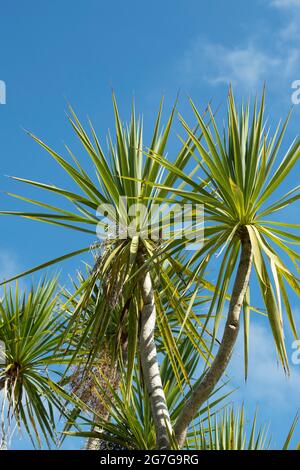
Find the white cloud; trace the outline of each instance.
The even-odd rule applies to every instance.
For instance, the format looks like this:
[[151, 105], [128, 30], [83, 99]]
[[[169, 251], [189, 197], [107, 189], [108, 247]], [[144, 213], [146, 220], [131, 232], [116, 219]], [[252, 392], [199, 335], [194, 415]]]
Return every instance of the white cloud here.
[[266, 53], [258, 48], [254, 45], [250, 44], [244, 47], [228, 48], [224, 46], [216, 44], [208, 43], [198, 49], [194, 49], [189, 59], [192, 62], [197, 54], [202, 55], [210, 66], [211, 73], [207, 76], [207, 80], [212, 84], [227, 83], [231, 82], [235, 85], [243, 85], [243, 88], [253, 89], [266, 79], [266, 76], [270, 74], [272, 70], [276, 71], [279, 66], [280, 68], [281, 60]]
[[[300, 365], [291, 367], [291, 373], [288, 378], [284, 373], [282, 367], [277, 361], [273, 337], [267, 321], [263, 324], [257, 322], [257, 317], [251, 324], [249, 367], [248, 381], [245, 384], [244, 377], [243, 332], [239, 336], [238, 343], [228, 370], [228, 374], [231, 379], [231, 385], [239, 388], [232, 397], [234, 402], [245, 403], [248, 418], [258, 409], [259, 423], [269, 425], [272, 438], [272, 448], [281, 448], [289, 430], [293, 420], [300, 409]], [[290, 448], [294, 448], [299, 439], [300, 425], [297, 425]], [[293, 352], [292, 341], [286, 340], [287, 352], [291, 363], [291, 357]]]
[[279, 8], [289, 8], [300, 7], [300, 0], [272, 0], [271, 3], [271, 5], [276, 7]]
[[281, 8], [281, 13], [285, 11], [286, 15], [284, 18], [286, 22], [278, 31], [278, 39], [282, 41], [282, 45], [287, 45], [287, 43], [294, 44], [294, 48], [298, 50], [298, 45], [300, 37], [299, 23], [300, 21], [300, 0], [274, 0], [270, 3], [272, 7]]
[[8, 252], [0, 251], [0, 280], [4, 280], [17, 273], [18, 269], [18, 264], [16, 258], [14, 254]]
[[[17, 274], [22, 272], [22, 267], [19, 262], [17, 255], [13, 252], [5, 251], [0, 251], [0, 282], [4, 281]], [[20, 290], [26, 288], [26, 282], [23, 278], [19, 278], [18, 282]], [[0, 286], [0, 297], [2, 296], [4, 291], [3, 286]], [[13, 284], [9, 284], [9, 286], [13, 286]]]
[[285, 89], [290, 100], [290, 84], [299, 77], [300, 65], [300, 51], [298, 46], [300, 38], [300, 11], [284, 22], [282, 26], [272, 31], [266, 39], [263, 29], [235, 45], [230, 46], [219, 43], [215, 43], [204, 38], [198, 38], [186, 52], [179, 65], [184, 81], [193, 85], [205, 81], [212, 85], [227, 84], [231, 83], [240, 90], [247, 93], [257, 92], [264, 82], [268, 82], [268, 88], [278, 91]]
[[300, 55], [298, 49], [291, 47], [283, 47], [282, 40], [278, 41], [278, 46], [276, 51], [268, 51], [257, 45], [257, 42], [249, 41], [243, 46], [227, 47], [223, 45], [200, 40], [196, 41], [191, 49], [186, 53], [181, 65], [184, 75], [188, 82], [193, 83], [203, 78], [212, 85], [231, 83], [239, 88], [250, 92], [255, 91], [267, 80], [272, 83], [273, 81], [288, 79], [290, 75], [294, 79], [295, 72], [300, 62]]
[[293, 19], [285, 25], [279, 32], [280, 39], [284, 42], [293, 42], [298, 39], [300, 33], [298, 25], [298, 21], [294, 19]]
[[[249, 377], [247, 382], [241, 389], [244, 398], [249, 398], [255, 403], [259, 403], [267, 417], [277, 413], [279, 417], [287, 413], [293, 416], [300, 407], [300, 366], [291, 366], [291, 373], [290, 377], [285, 376], [281, 365], [277, 362], [274, 343], [268, 324], [264, 325], [258, 324], [253, 322], [251, 326], [251, 332], [249, 370]], [[243, 383], [244, 368], [243, 349], [243, 338], [241, 333], [237, 348], [233, 356], [230, 368], [229, 373], [235, 383], [239, 385]], [[287, 344], [287, 352], [291, 357], [293, 350]]]
[[290, 100], [290, 84], [299, 77], [300, 65], [300, 53], [298, 45], [300, 38], [300, 10], [294, 8], [300, 6], [300, 0], [274, 0], [269, 2], [269, 6], [285, 8], [288, 15], [281, 15], [281, 25], [274, 27], [272, 23], [268, 25], [268, 18], [265, 19], [264, 27], [257, 28], [246, 37], [239, 36], [236, 44], [227, 45], [221, 42], [215, 42], [207, 38], [201, 37], [196, 38], [179, 62], [179, 68], [183, 80], [190, 85], [196, 85], [204, 81], [212, 85], [227, 84], [231, 83], [244, 93], [257, 92], [264, 82], [268, 82], [268, 89], [276, 90], [277, 96], [280, 89], [285, 91], [287, 96]]

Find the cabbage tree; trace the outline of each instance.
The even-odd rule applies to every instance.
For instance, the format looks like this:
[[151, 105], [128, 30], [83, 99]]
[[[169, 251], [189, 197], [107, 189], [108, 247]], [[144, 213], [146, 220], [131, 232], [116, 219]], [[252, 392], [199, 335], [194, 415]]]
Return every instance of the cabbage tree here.
[[[163, 172], [162, 165], [144, 156], [143, 125], [141, 118], [137, 120], [133, 106], [130, 123], [127, 127], [122, 124], [116, 102], [113, 96], [115, 123], [115, 139], [108, 135], [108, 152], [103, 150], [93, 126], [89, 122], [89, 133], [84, 128], [71, 107], [69, 121], [90, 163], [84, 166], [68, 147], [69, 159], [65, 159], [35, 136], [29, 134], [49, 154], [76, 186], [76, 191], [17, 177], [13, 179], [58, 197], [56, 207], [45, 202], [11, 194], [15, 197], [41, 208], [42, 212], [15, 212], [7, 211], [2, 213], [53, 224], [66, 229], [85, 233], [90, 238], [86, 246], [26, 271], [23, 275], [31, 273], [77, 255], [88, 252], [93, 248], [96, 258], [87, 278], [75, 295], [78, 300], [68, 327], [68, 332], [78, 323], [97, 287], [98, 294], [95, 311], [82, 335], [78, 348], [88, 339], [90, 353], [88, 360], [90, 367], [103, 346], [111, 321], [116, 322], [116, 351], [123, 347], [120, 343], [126, 331], [128, 345], [127, 354], [127, 394], [131, 394], [131, 382], [136, 354], [139, 354], [145, 382], [148, 390], [156, 430], [157, 448], [167, 448], [172, 429], [169, 413], [161, 380], [154, 334], [157, 318], [164, 347], [177, 378], [181, 369], [188, 376], [178, 350], [177, 342], [160, 301], [159, 291], [168, 297], [168, 304], [177, 322], [184, 330], [197, 349], [201, 352], [206, 346], [202, 325], [189, 307], [190, 315], [186, 316], [188, 305], [180, 290], [181, 277], [173, 275], [184, 271], [183, 263], [170, 255], [159, 231], [152, 238], [147, 236], [148, 216], [154, 207], [154, 202], [162, 200], [168, 196], [168, 191], [147, 185], [146, 180], [172, 188], [178, 178], [175, 173]], [[164, 155], [175, 109], [169, 115], [165, 129], [161, 131], [162, 104], [158, 113], [148, 151], [152, 154]], [[181, 148], [176, 158], [176, 167], [184, 169], [190, 157], [192, 141], [189, 137], [185, 145]], [[137, 216], [135, 207], [138, 202], [146, 207], [146, 215], [142, 212]], [[163, 224], [169, 225], [168, 217], [163, 217]], [[93, 173], [88, 173], [91, 165]], [[175, 200], [172, 193], [170, 199]]]
[[158, 154], [148, 156], [183, 180], [192, 190], [164, 187], [165, 190], [171, 190], [185, 202], [202, 203], [205, 208], [205, 229], [203, 246], [191, 257], [189, 265], [193, 279], [198, 277], [199, 270], [208, 269], [217, 255], [219, 269], [213, 298], [207, 314], [207, 322], [213, 321], [215, 334], [217, 334], [225, 303], [230, 300], [222, 338], [214, 359], [203, 378], [194, 388], [193, 394], [187, 400], [176, 422], [174, 429], [180, 448], [184, 445], [188, 428], [194, 416], [203, 405], [227, 368], [239, 333], [241, 314], [244, 305], [246, 368], [248, 351], [250, 286], [256, 279], [266, 311], [278, 355], [284, 370], [288, 371], [288, 360], [284, 337], [284, 312], [294, 338], [298, 338], [296, 327], [289, 299], [288, 288], [297, 295], [300, 295], [299, 266], [300, 255], [298, 249], [300, 238], [297, 232], [300, 227], [298, 223], [287, 223], [284, 218], [280, 219], [280, 210], [288, 208], [300, 198], [299, 185], [278, 197], [276, 192], [294, 168], [300, 157], [300, 139], [296, 138], [284, 154], [281, 147], [290, 116], [271, 133], [264, 120], [265, 92], [258, 107], [256, 101], [251, 109], [250, 104], [237, 109], [231, 88], [228, 97], [228, 114], [226, 124], [220, 130], [215, 117], [209, 107], [209, 123], [205, 121], [191, 100], [191, 107], [202, 134], [199, 140], [196, 132], [180, 117], [182, 125], [196, 150], [193, 155], [198, 164], [198, 179], [191, 178], [176, 165]]

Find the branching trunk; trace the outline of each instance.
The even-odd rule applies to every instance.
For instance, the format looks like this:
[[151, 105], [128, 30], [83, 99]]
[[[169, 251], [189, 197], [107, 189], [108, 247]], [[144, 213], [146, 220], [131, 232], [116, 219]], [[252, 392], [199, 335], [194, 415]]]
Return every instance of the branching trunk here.
[[141, 313], [141, 326], [139, 346], [143, 376], [151, 405], [151, 409], [156, 431], [156, 443], [157, 449], [168, 449], [170, 444], [169, 441], [169, 436], [171, 433], [171, 422], [161, 379], [154, 336], [155, 325], [156, 321], [156, 312], [153, 288], [150, 275], [147, 271], [142, 281], [143, 309]]
[[198, 411], [207, 400], [225, 371], [230, 360], [232, 353], [239, 331], [241, 309], [249, 282], [252, 265], [252, 248], [248, 232], [246, 228], [241, 237], [241, 245], [242, 243], [241, 255], [229, 306], [227, 320], [219, 349], [210, 367], [185, 404], [179, 415], [174, 428], [175, 434], [179, 447], [182, 448], [185, 442], [188, 427]]

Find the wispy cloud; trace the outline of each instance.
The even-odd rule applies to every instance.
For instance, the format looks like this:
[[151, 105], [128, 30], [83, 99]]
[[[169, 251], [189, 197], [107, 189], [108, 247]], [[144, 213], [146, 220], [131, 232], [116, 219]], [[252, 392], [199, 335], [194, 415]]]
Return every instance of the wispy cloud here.
[[[22, 266], [16, 253], [11, 251], [0, 250], [0, 282], [4, 281], [17, 274], [22, 272]], [[18, 281], [19, 285], [19, 288], [22, 289], [26, 288], [26, 281], [22, 278]], [[0, 286], [0, 296], [2, 296], [4, 291], [2, 286]]]
[[[244, 368], [243, 349], [243, 338], [241, 333], [239, 338], [237, 347], [232, 359], [229, 371], [229, 376], [232, 377], [233, 383], [240, 387], [236, 398], [254, 408], [258, 406], [263, 419], [267, 421], [272, 417], [271, 424], [273, 432], [280, 434], [280, 429], [288, 430], [292, 420], [300, 408], [300, 398], [299, 394], [300, 384], [300, 366], [291, 366], [291, 373], [290, 377], [286, 377], [281, 367], [277, 361], [273, 337], [267, 324], [260, 324], [252, 322], [251, 327], [249, 369], [249, 375], [247, 383], [243, 385]], [[291, 355], [293, 351], [287, 341], [287, 352]]]
[[266, 52], [262, 50], [253, 43], [249, 43], [244, 46], [231, 48], [218, 44], [206, 42], [199, 40], [194, 45], [186, 54], [183, 60], [183, 65], [185, 72], [188, 76], [190, 81], [195, 81], [201, 76], [212, 85], [231, 83], [252, 91], [260, 84], [270, 76], [277, 73], [283, 66], [285, 70], [287, 64], [290, 69], [290, 57], [279, 57]]
[[298, 48], [292, 46], [286, 47], [285, 41], [294, 41], [290, 33], [281, 31], [281, 34], [288, 37], [277, 37], [277, 50], [268, 51], [257, 45], [256, 41], [249, 40], [244, 46], [229, 47], [219, 44], [210, 43], [210, 42], [197, 41], [194, 45], [186, 54], [182, 62], [184, 73], [190, 83], [195, 83], [200, 77], [212, 85], [225, 84], [231, 83], [237, 86], [244, 91], [254, 92], [265, 81], [269, 81], [272, 87], [280, 81], [281, 82], [295, 79], [300, 63], [300, 53]]
[[4, 280], [15, 274], [18, 270], [19, 269], [17, 260], [15, 255], [12, 253], [4, 251], [0, 251], [0, 280]]
[[272, 5], [270, 6], [274, 6], [278, 8], [288, 8], [286, 9], [293, 8], [297, 7], [296, 8], [300, 7], [300, 0], [271, 0], [270, 4]]
[[300, 36], [299, 24], [300, 20], [300, 0], [269, 0], [269, 6], [280, 10], [280, 14], [284, 22], [278, 32], [278, 39], [282, 41], [282, 46], [287, 46], [292, 43], [298, 51], [298, 47]]
[[[227, 84], [231, 83], [244, 92], [254, 92], [267, 80], [270, 89], [289, 89], [291, 82], [297, 78], [300, 67], [300, 51], [298, 46], [300, 37], [299, 23], [300, 19], [300, 10], [294, 8], [300, 6], [300, 0], [274, 0], [268, 4], [275, 8], [285, 7], [287, 14], [282, 17], [281, 25], [275, 29], [271, 24], [269, 28], [265, 25], [246, 36], [241, 35], [237, 44], [229, 45], [213, 41], [206, 37], [199, 37], [195, 39], [180, 61], [179, 66], [183, 79], [186, 83], [194, 85], [203, 81], [212, 85]], [[265, 30], [269, 31], [267, 36]]]
[[[246, 390], [254, 400], [269, 400], [272, 406], [282, 406], [296, 410], [300, 405], [299, 388], [300, 390], [300, 366], [292, 366], [290, 377], [286, 377], [281, 366], [278, 362], [276, 356], [274, 342], [270, 331], [267, 324], [265, 326], [255, 323], [251, 327], [251, 340], [250, 347], [249, 378]], [[231, 365], [232, 374], [241, 384], [243, 379], [243, 339], [241, 334], [239, 343]], [[288, 353], [292, 354], [292, 347]], [[286, 399], [287, 395], [289, 398], [288, 402]]]

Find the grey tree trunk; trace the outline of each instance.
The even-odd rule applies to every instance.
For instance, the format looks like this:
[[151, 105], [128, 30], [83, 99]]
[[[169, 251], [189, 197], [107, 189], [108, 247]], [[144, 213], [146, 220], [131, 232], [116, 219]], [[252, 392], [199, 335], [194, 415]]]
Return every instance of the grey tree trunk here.
[[154, 337], [154, 333], [156, 321], [156, 311], [154, 297], [154, 293], [151, 278], [148, 271], [142, 280], [141, 287], [142, 285], [143, 307], [141, 314], [141, 324], [139, 346], [143, 375], [151, 406], [151, 409], [156, 431], [156, 443], [157, 449], [168, 449], [170, 445], [170, 441], [169, 437], [172, 432], [172, 428], [168, 409], [162, 383], [157, 356], [157, 352]]
[[[102, 441], [101, 439], [94, 437], [89, 437], [86, 442], [85, 449], [88, 450], [105, 450], [106, 441]], [[96, 431], [101, 432], [101, 428], [95, 427], [94, 426], [93, 431]], [[107, 450], [109, 450], [108, 447]]]
[[253, 257], [251, 244], [247, 228], [241, 236], [241, 254], [238, 268], [233, 288], [225, 327], [222, 339], [217, 353], [210, 367], [185, 404], [178, 417], [174, 429], [175, 435], [180, 449], [184, 445], [188, 428], [191, 422], [200, 408], [207, 400], [225, 371], [230, 360], [239, 330], [241, 309], [249, 283]]

